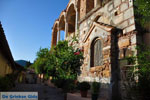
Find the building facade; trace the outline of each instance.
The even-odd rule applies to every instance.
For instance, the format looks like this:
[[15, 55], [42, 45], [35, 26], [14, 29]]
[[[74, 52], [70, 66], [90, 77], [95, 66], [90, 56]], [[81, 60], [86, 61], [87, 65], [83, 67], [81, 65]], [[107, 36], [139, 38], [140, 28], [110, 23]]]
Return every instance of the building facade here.
[[126, 57], [138, 54], [135, 48], [137, 44], [137, 35], [135, 23], [133, 4], [133, 0], [70, 0], [65, 10], [61, 12], [59, 17], [54, 23], [52, 31], [52, 36], [51, 47], [56, 45], [60, 38], [60, 31], [65, 31], [65, 40], [70, 40], [74, 36], [78, 36], [79, 40], [79, 48], [84, 49], [84, 63], [81, 67], [81, 74], [78, 78], [79, 81], [100, 81], [102, 84], [101, 88], [102, 92], [101, 93], [102, 97], [106, 99], [121, 100], [120, 84], [122, 79], [122, 72], [123, 67], [128, 63], [123, 60]]

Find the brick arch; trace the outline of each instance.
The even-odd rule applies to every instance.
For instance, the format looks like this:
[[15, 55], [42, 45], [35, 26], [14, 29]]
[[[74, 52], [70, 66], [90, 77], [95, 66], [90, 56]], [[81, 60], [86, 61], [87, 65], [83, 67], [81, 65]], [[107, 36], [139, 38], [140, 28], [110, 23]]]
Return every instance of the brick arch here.
[[52, 34], [52, 38], [51, 47], [56, 46], [57, 42], [57, 35], [59, 22], [60, 21], [56, 20], [53, 26]]
[[65, 25], [66, 13], [65, 11], [62, 11], [59, 17], [59, 29], [61, 30], [65, 30]]
[[75, 5], [72, 3], [71, 5], [67, 7], [66, 12], [66, 17], [67, 19], [70, 14], [72, 14], [70, 15], [74, 14], [75, 11], [76, 13]]
[[66, 10], [62, 11], [59, 17], [59, 22], [60, 20], [63, 15], [66, 19], [66, 11], [64, 11]]
[[75, 28], [76, 18], [76, 12], [74, 3], [73, 3], [67, 8], [66, 13], [66, 19], [68, 20], [66, 20], [68, 24], [68, 33], [70, 34], [75, 32]]
[[71, 5], [72, 6], [73, 5], [76, 10], [76, 6], [75, 6], [76, 4], [75, 0], [70, 0], [66, 8], [66, 11], [67, 13]]

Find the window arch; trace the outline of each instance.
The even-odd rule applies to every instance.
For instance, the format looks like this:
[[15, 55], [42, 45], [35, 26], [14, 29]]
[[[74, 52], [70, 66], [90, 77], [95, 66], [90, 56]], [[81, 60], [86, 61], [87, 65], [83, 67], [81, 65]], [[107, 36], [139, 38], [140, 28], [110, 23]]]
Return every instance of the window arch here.
[[76, 19], [76, 13], [74, 4], [71, 4], [67, 11], [66, 18], [67, 18], [68, 26], [68, 32], [69, 34], [74, 33], [75, 33], [75, 27], [76, 23], [75, 25]]
[[91, 67], [99, 66], [102, 65], [102, 43], [100, 39], [101, 38], [95, 38], [92, 43], [91, 46]]

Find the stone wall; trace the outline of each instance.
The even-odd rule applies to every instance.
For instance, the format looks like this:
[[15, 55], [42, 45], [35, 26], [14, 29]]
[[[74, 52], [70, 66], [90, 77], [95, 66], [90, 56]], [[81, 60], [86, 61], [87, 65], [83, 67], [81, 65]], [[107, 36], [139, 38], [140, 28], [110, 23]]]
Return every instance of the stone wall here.
[[[84, 63], [81, 68], [82, 72], [82, 73], [79, 77], [80, 82], [81, 81], [100, 81], [106, 88], [101, 87], [103, 91], [101, 92], [104, 93], [101, 97], [107, 99], [120, 100], [121, 98], [121, 92], [119, 88], [120, 88], [121, 77], [120, 70], [124, 63], [120, 62], [118, 62], [128, 56], [135, 55], [136, 55], [136, 50], [135, 48], [137, 44], [137, 32], [133, 30], [135, 30], [135, 24], [133, 6], [133, 1], [131, 0], [111, 0], [108, 2], [103, 6], [99, 8], [98, 7], [93, 9], [89, 14], [85, 15], [85, 17], [80, 20], [79, 31], [80, 29], [80, 47], [84, 47], [84, 56], [85, 58]], [[92, 42], [94, 37], [100, 37], [103, 44], [102, 45], [103, 63], [101, 66], [97, 66], [91, 67], [90, 64], [90, 58], [91, 56], [90, 51]], [[95, 25], [93, 28], [94, 22], [96, 22], [100, 25]], [[111, 32], [114, 30], [118, 30], [119, 31]], [[86, 42], [85, 40], [86, 37]], [[116, 42], [115, 44], [113, 43]]]
[[[88, 74], [89, 70], [89, 66], [90, 58], [89, 52], [91, 41], [90, 39], [87, 39], [88, 41], [84, 43], [83, 41], [86, 36], [90, 30], [96, 18], [97, 23], [98, 22], [103, 23], [107, 25], [110, 25], [117, 28], [122, 30], [122, 34], [121, 32], [118, 37], [119, 55], [119, 59], [121, 59], [124, 57], [124, 52], [128, 52], [125, 55], [125, 56], [129, 56], [133, 54], [135, 50], [136, 42], [136, 32], [132, 32], [135, 30], [135, 25], [133, 7], [133, 1], [131, 0], [110, 0], [109, 2], [102, 7], [93, 9], [90, 13], [92, 14], [89, 17], [88, 13], [85, 17], [85, 19], [80, 20], [79, 31], [80, 29], [80, 43], [81, 43], [80, 47], [84, 46], [85, 51], [84, 56], [85, 54], [85, 62], [83, 66], [82, 65], [83, 72], [83, 76], [90, 75]], [[91, 33], [91, 37], [95, 35], [94, 34], [100, 34], [102, 38], [103, 37], [106, 35], [108, 37], [103, 38], [103, 49], [106, 51], [103, 51], [103, 55], [104, 59], [110, 58], [110, 50], [107, 48], [110, 48], [110, 41], [111, 41], [110, 37], [107, 33], [100, 30], [96, 32], [95, 33], [94, 31], [92, 35]], [[110, 65], [110, 61], [108, 60], [103, 62], [107, 62], [107, 65]], [[123, 51], [125, 47], [126, 51]], [[98, 18], [96, 17], [99, 16]], [[87, 71], [87, 75], [86, 73]]]

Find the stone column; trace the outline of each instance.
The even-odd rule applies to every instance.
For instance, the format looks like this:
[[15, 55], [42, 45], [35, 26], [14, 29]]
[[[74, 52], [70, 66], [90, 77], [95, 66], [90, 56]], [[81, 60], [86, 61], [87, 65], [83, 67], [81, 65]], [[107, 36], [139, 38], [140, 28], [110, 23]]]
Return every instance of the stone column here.
[[60, 40], [60, 31], [58, 27], [57, 38], [57, 42], [61, 41]]
[[68, 23], [69, 22], [65, 21], [65, 40], [67, 38], [68, 34]]
[[98, 2], [96, 1], [98, 0], [94, 0], [94, 7], [96, 7]]
[[75, 32], [77, 35], [78, 29], [78, 9], [76, 9], [76, 17], [75, 28]]
[[52, 29], [52, 37], [51, 44], [51, 48], [54, 44], [54, 29]]

